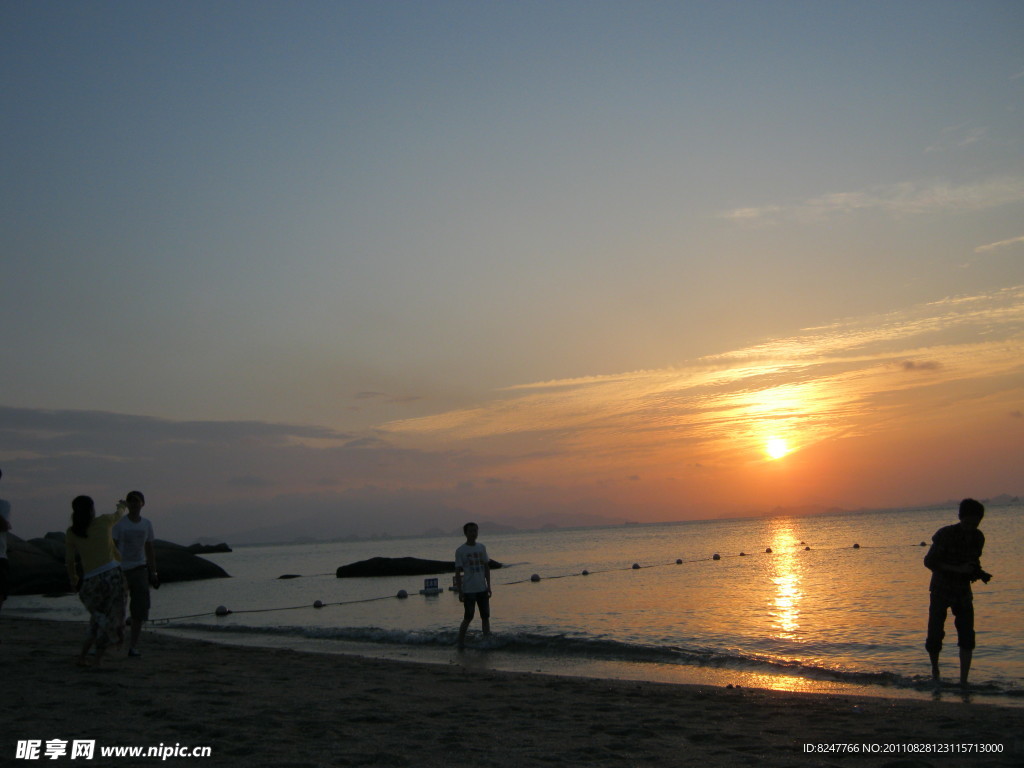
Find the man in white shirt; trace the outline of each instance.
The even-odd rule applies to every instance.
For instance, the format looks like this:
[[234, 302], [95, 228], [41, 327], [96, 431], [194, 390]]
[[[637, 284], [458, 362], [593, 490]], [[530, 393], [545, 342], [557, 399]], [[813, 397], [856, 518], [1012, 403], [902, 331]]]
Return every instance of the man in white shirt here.
[[474, 608], [479, 605], [483, 635], [490, 635], [489, 617], [490, 619], [489, 600], [491, 596], [491, 582], [488, 553], [484, 545], [477, 542], [479, 531], [478, 524], [470, 522], [463, 527], [467, 542], [457, 548], [455, 558], [455, 585], [458, 591], [460, 601], [464, 603], [464, 617], [459, 630], [458, 649], [463, 651], [467, 630], [474, 616]]
[[155, 559], [153, 526], [149, 520], [141, 517], [141, 511], [146, 501], [140, 491], [131, 491], [125, 498], [129, 513], [112, 528], [112, 536], [121, 556], [121, 567], [124, 572], [129, 593], [129, 610], [131, 621], [129, 656], [135, 657], [142, 656], [137, 647], [143, 624], [148, 620], [150, 604], [150, 586], [158, 587], [159, 583]]

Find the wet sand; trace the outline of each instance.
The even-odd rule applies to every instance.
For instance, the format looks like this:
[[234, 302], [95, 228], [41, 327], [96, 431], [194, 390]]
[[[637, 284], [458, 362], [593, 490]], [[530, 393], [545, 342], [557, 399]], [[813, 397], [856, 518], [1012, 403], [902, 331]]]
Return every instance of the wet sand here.
[[[0, 616], [0, 652], [4, 681], [0, 764], [112, 765], [117, 766], [171, 764], [293, 768], [321, 766], [561, 766], [880, 766], [902, 768], [925, 766], [1024, 766], [1024, 709], [966, 702], [946, 693], [943, 701], [919, 701], [591, 679], [477, 670], [470, 668], [224, 645], [146, 632], [140, 659], [111, 651], [102, 669], [78, 668], [74, 662], [86, 625]], [[95, 741], [95, 759], [15, 761], [18, 741], [54, 739]], [[210, 747], [210, 758], [99, 758], [101, 746]], [[975, 753], [976, 745], [1000, 745], [1002, 752]]]

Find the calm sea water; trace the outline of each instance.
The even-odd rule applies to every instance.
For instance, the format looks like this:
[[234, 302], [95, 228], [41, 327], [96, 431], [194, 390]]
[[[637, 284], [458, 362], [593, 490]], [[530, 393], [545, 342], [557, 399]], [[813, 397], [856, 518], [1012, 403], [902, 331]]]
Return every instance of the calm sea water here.
[[[453, 592], [423, 597], [423, 577], [336, 579], [337, 566], [375, 556], [451, 559], [460, 539], [444, 538], [237, 548], [233, 553], [207, 556], [233, 575], [230, 579], [166, 585], [154, 595], [154, 629], [234, 643], [268, 645], [495, 668], [652, 680], [905, 696], [955, 696], [933, 690], [924, 646], [929, 574], [921, 562], [934, 530], [956, 521], [955, 509], [787, 518], [694, 522], [489, 535], [484, 525], [480, 538], [493, 558], [507, 565], [493, 572], [492, 637], [471, 634], [466, 654], [453, 651], [462, 608]], [[983, 564], [996, 578], [975, 588], [978, 640], [972, 673], [973, 697], [1005, 704], [1024, 705], [1024, 507], [990, 507], [982, 526], [987, 538]], [[11, 597], [4, 612], [78, 620], [86, 617], [76, 598]], [[949, 619], [943, 669], [950, 682], [958, 676], [955, 632]], [[228, 617], [213, 615], [219, 605], [233, 611]]]

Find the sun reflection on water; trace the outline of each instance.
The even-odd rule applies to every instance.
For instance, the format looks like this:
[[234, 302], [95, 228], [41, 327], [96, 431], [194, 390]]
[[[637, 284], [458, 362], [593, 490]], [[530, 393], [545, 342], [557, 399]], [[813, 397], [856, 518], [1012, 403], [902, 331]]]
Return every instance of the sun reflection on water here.
[[775, 520], [771, 522], [772, 549], [773, 553], [768, 562], [772, 581], [775, 585], [773, 621], [772, 627], [776, 638], [793, 641], [802, 639], [800, 628], [800, 607], [804, 595], [801, 589], [802, 564], [797, 554], [797, 543], [791, 521], [785, 520]]

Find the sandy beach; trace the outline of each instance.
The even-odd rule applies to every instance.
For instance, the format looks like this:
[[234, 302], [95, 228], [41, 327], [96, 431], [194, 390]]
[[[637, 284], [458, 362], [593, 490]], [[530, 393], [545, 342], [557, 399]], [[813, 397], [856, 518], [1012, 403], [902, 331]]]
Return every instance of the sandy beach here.
[[[170, 757], [166, 762], [234, 766], [447, 766], [467, 762], [482, 766], [790, 766], [794, 765], [919, 766], [1024, 766], [1024, 709], [967, 703], [947, 694], [944, 701], [914, 701], [602, 680], [474, 670], [469, 666], [421, 664], [222, 645], [146, 632], [142, 659], [112, 652], [100, 671], [73, 664], [85, 624], [4, 617], [0, 618], [0, 652], [6, 680], [2, 764], [156, 765], [161, 757], [100, 758], [101, 746], [209, 747], [211, 757]], [[95, 741], [95, 759], [45, 759], [47, 741]], [[40, 741], [40, 758], [17, 760], [18, 742]]]

